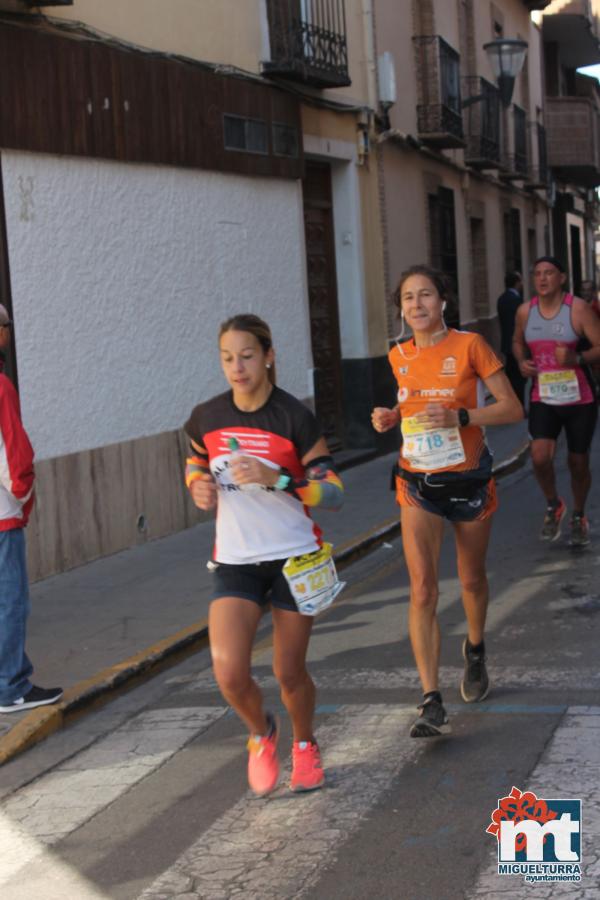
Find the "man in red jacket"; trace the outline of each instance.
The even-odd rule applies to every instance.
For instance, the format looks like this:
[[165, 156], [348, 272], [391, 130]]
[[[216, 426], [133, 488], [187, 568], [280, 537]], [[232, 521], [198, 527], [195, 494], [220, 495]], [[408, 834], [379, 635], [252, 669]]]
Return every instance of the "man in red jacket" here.
[[10, 380], [3, 374], [4, 352], [10, 345], [12, 324], [5, 307], [0, 304], [0, 713], [20, 711], [57, 702], [62, 696], [62, 688], [44, 689], [31, 684], [29, 678], [34, 670], [25, 652], [26, 622], [29, 610], [29, 595], [26, 565], [24, 531], [34, 500], [33, 450], [21, 421], [18, 396]]

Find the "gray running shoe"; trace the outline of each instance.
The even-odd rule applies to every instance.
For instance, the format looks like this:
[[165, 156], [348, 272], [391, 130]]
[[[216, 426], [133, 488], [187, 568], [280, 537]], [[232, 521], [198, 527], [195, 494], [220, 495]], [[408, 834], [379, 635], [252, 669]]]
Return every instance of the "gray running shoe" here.
[[444, 734], [450, 733], [451, 730], [446, 712], [443, 705], [437, 699], [430, 697], [417, 707], [419, 711], [419, 715], [411, 727], [410, 732], [410, 737], [416, 738], [429, 737], [435, 737]]
[[589, 529], [589, 524], [585, 516], [577, 515], [573, 515], [570, 522], [571, 531], [569, 541], [569, 545], [574, 548], [582, 548], [590, 544]]
[[462, 651], [465, 662], [464, 672], [460, 690], [463, 700], [467, 703], [478, 702], [484, 700], [489, 691], [489, 680], [485, 663], [485, 650], [478, 652], [474, 652], [469, 645], [467, 637], [464, 639]]
[[548, 505], [540, 535], [540, 539], [552, 542], [558, 539], [561, 533], [561, 523], [566, 513], [566, 506], [563, 500], [559, 498], [559, 502], [558, 506]]

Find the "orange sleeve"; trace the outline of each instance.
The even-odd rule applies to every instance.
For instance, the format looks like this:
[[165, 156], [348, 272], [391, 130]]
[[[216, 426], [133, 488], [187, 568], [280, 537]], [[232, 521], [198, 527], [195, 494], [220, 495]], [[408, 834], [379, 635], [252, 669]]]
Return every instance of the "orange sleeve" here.
[[469, 357], [474, 370], [481, 379], [484, 380], [499, 371], [503, 369], [503, 364], [490, 346], [480, 334], [474, 334], [470, 347]]

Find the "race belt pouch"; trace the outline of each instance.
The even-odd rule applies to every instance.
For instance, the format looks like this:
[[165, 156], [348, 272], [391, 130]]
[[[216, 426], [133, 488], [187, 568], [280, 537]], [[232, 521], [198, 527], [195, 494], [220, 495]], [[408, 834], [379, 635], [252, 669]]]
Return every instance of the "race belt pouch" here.
[[325, 543], [321, 548], [310, 553], [289, 558], [283, 566], [283, 572], [299, 612], [304, 615], [314, 616], [330, 606], [345, 584], [339, 581], [332, 555], [332, 544]]
[[396, 465], [395, 474], [416, 487], [420, 495], [425, 499], [432, 501], [470, 501], [482, 487], [488, 483], [490, 477], [480, 478], [472, 477], [451, 479], [442, 475], [432, 475], [425, 473], [413, 473]]

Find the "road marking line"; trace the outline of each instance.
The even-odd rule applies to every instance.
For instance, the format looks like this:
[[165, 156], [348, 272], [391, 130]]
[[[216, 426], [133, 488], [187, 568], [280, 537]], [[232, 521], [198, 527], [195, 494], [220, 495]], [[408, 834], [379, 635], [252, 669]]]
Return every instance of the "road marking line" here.
[[190, 741], [227, 713], [229, 707], [192, 707], [188, 708], [161, 708], [142, 712], [114, 731], [7, 798], [3, 803], [3, 814], [1, 825], [0, 886], [34, 858], [44, 844], [51, 845], [78, 828], [163, 764]]
[[322, 869], [336, 851], [360, 826], [361, 822], [403, 767], [417, 756], [420, 743], [408, 740], [407, 730], [415, 714], [414, 709], [398, 706], [340, 706], [338, 714], [318, 728], [328, 780], [324, 790], [298, 796], [281, 786], [271, 798], [261, 800], [248, 796], [239, 801], [213, 824], [181, 857], [141, 894], [139, 900], [162, 900], [172, 896], [209, 897], [213, 900], [224, 900], [238, 894], [249, 900], [273, 900], [284, 897], [312, 897]]
[[[529, 667], [515, 666], [504, 667], [494, 665], [493, 660], [488, 665], [492, 692], [501, 688], [518, 688], [525, 690], [534, 688], [555, 689], [559, 690], [584, 687], [591, 690], [600, 688], [600, 671], [596, 668], [580, 668], [556, 669], [551, 667], [534, 669]], [[408, 689], [420, 691], [420, 681], [415, 667], [396, 667], [389, 669], [360, 668], [356, 669], [330, 669], [310, 672], [318, 690], [344, 691], [349, 690], [391, 690]], [[205, 669], [198, 675], [184, 677], [170, 682], [178, 685], [178, 693], [189, 693], [218, 691], [212, 669]], [[463, 667], [441, 666], [440, 671], [440, 690], [457, 689], [463, 677]], [[270, 673], [254, 672], [253, 676], [263, 690], [277, 689], [276, 678]]]

